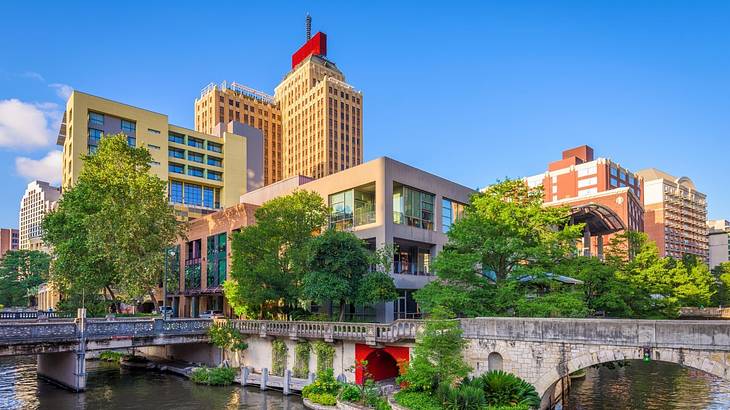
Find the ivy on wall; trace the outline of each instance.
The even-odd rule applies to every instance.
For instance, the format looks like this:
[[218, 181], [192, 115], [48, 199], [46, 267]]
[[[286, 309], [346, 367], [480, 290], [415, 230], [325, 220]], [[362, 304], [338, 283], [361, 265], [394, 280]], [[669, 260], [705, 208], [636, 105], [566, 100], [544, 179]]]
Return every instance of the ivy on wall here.
[[276, 339], [272, 341], [272, 365], [271, 374], [278, 376], [283, 376], [285, 370], [287, 366], [287, 357], [288, 349], [284, 341]]
[[320, 341], [313, 342], [313, 349], [316, 355], [317, 359], [317, 373], [334, 368], [334, 360], [335, 350], [334, 346], [328, 343]]
[[303, 341], [297, 343], [295, 347], [295, 363], [294, 367], [293, 372], [294, 377], [299, 378], [307, 378], [309, 373], [309, 367], [310, 355], [311, 347], [309, 341]]

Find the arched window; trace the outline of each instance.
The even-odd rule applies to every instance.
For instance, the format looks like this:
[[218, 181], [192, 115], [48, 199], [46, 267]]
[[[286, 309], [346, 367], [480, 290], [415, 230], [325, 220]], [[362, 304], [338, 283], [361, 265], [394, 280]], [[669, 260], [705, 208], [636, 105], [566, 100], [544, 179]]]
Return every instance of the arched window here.
[[493, 352], [489, 354], [488, 359], [488, 370], [490, 371], [499, 370], [503, 370], [503, 360], [502, 356], [498, 353], [497, 352]]

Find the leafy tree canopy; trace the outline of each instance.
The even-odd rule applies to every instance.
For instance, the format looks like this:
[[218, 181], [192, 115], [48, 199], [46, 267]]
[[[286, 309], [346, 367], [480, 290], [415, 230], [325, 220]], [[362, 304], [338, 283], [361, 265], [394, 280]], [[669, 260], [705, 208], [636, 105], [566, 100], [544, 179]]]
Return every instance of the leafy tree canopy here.
[[5, 253], [0, 262], [0, 304], [5, 306], [26, 307], [35, 305], [35, 298], [37, 291], [39, 285], [45, 281], [48, 275], [50, 263], [50, 256], [43, 252], [32, 250], [12, 250]]
[[173, 209], [168, 205], [165, 181], [150, 173], [151, 155], [147, 149], [130, 147], [124, 134], [103, 137], [95, 154], [83, 156], [84, 166], [75, 185], [65, 191], [57, 210], [48, 214], [43, 223], [45, 242], [53, 247], [55, 259], [52, 264], [51, 279], [68, 299], [80, 301], [82, 295], [98, 295], [101, 291], [111, 301], [121, 300], [134, 301], [152, 294], [152, 290], [160, 283], [165, 249], [173, 243], [185, 228], [176, 220]]

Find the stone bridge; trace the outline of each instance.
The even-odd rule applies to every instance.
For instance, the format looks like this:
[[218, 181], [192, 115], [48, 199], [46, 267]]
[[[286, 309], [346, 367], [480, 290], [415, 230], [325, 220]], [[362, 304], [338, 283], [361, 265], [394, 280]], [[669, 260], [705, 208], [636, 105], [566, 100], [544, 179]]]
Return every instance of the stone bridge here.
[[706, 372], [730, 381], [730, 321], [627, 320], [613, 319], [545, 319], [523, 318], [476, 318], [461, 320], [464, 337], [470, 341], [464, 355], [476, 374], [495, 369], [501, 369], [515, 374], [532, 383], [543, 398], [543, 407], [549, 407], [557, 385], [567, 375], [597, 364], [634, 359], [645, 359], [645, 354], [651, 360], [671, 362]]
[[207, 351], [211, 349], [207, 332], [212, 320], [196, 319], [164, 320], [158, 319], [132, 319], [112, 320], [79, 318], [75, 320], [43, 320], [31, 322], [23, 320], [15, 320], [0, 322], [0, 356], [38, 354], [38, 374], [75, 391], [86, 390], [86, 371], [85, 360], [87, 351], [143, 347], [148, 346], [178, 346], [180, 354], [195, 350], [192, 346], [204, 346]]
[[[549, 407], [558, 384], [571, 373], [601, 363], [644, 358], [674, 363], [697, 369], [730, 381], [730, 321], [701, 321], [589, 319], [481, 318], [459, 320], [468, 343], [464, 355], [476, 375], [497, 368], [516, 374], [534, 385], [543, 398], [543, 407]], [[73, 321], [17, 322], [0, 322], [0, 355], [23, 354], [39, 354], [39, 372], [79, 391], [85, 384], [84, 351], [149, 346], [163, 346], [162, 355], [171, 355], [169, 347], [192, 345], [199, 351], [203, 347], [210, 349], [206, 332], [212, 321], [200, 319], [162, 320], [92, 320], [79, 319]], [[336, 373], [358, 382], [358, 374], [350, 372], [356, 360], [365, 360], [379, 367], [376, 373], [384, 378], [392, 377], [399, 360], [407, 360], [423, 322], [415, 320], [400, 320], [388, 324], [366, 323], [261, 321], [231, 320], [233, 326], [248, 337], [249, 349], [233, 364], [246, 367], [255, 373], [272, 366], [272, 339], [283, 340], [288, 347], [286, 366], [291, 371], [296, 361], [295, 344], [301, 340], [320, 340], [331, 343], [335, 348], [334, 365]], [[83, 376], [83, 383], [67, 382], [71, 372], [77, 379]], [[313, 354], [308, 368], [314, 369], [317, 364]], [[52, 368], [65, 369], [63, 374], [53, 373]]]

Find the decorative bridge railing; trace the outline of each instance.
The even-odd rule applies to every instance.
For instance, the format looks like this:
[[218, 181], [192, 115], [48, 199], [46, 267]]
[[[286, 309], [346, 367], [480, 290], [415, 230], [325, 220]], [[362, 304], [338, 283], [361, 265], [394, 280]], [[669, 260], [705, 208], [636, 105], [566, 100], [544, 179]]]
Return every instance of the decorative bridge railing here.
[[70, 313], [53, 312], [35, 311], [2, 311], [0, 314], [0, 320], [24, 320], [47, 319], [71, 318], [74, 316]]
[[400, 320], [390, 323], [356, 323], [334, 322], [284, 321], [252, 320], [232, 320], [234, 327], [242, 333], [250, 335], [288, 337], [293, 339], [302, 338], [320, 338], [330, 342], [337, 340], [359, 341], [369, 344], [398, 342], [404, 340], [414, 340], [417, 333], [423, 324], [421, 320]]
[[118, 320], [88, 319], [83, 321], [43, 322], [10, 322], [0, 323], [0, 344], [17, 343], [40, 343], [52, 341], [75, 341], [83, 337], [90, 340], [119, 338], [161, 336], [205, 335], [212, 322], [208, 319], [177, 319], [164, 321], [160, 319], [150, 319], [142, 320], [136, 319]]

